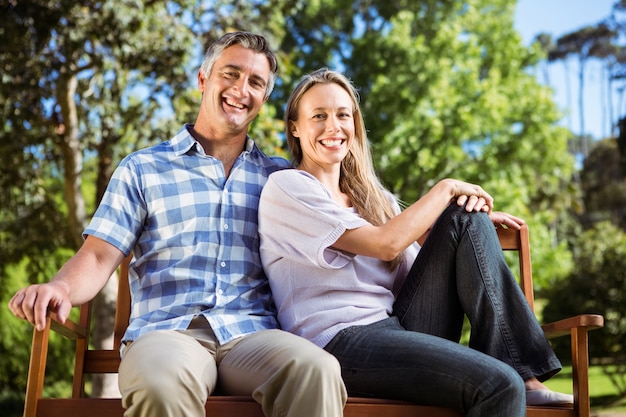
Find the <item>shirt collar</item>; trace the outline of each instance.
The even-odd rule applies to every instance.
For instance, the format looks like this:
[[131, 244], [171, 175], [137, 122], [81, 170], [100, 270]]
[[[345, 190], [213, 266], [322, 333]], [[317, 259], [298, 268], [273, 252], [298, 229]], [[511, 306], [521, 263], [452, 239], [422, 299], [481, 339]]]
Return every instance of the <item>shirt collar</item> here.
[[[198, 153], [205, 155], [204, 149], [202, 147], [193, 137], [190, 133], [189, 129], [193, 128], [193, 124], [185, 124], [173, 138], [171, 142], [174, 153], [178, 156], [182, 155], [188, 152], [193, 148]], [[246, 138], [246, 145], [243, 154], [246, 155], [256, 152], [256, 146], [253, 140], [247, 135]]]

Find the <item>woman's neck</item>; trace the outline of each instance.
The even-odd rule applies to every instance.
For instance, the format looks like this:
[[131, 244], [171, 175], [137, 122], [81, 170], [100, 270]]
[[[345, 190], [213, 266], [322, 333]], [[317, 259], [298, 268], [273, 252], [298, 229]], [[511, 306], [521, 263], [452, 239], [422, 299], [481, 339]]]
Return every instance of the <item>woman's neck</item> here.
[[329, 192], [333, 200], [342, 207], [353, 207], [349, 195], [342, 191], [339, 184], [340, 174], [340, 168], [338, 165], [337, 169], [325, 169], [319, 166], [312, 167], [301, 164], [296, 168], [305, 171], [312, 175], [322, 183]]

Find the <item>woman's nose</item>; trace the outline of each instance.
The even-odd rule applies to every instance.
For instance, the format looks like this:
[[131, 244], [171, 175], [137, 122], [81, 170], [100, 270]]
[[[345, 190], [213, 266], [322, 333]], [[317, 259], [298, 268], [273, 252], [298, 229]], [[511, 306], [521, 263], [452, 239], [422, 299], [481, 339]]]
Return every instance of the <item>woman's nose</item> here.
[[326, 127], [326, 131], [331, 132], [338, 132], [340, 129], [340, 125], [338, 119], [335, 117], [329, 117], [327, 120]]

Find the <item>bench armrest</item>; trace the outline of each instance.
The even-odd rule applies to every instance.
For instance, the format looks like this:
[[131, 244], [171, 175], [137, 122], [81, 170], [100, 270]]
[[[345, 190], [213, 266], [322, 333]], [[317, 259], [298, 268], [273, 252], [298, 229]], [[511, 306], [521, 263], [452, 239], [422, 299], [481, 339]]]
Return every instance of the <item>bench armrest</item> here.
[[548, 338], [558, 337], [570, 334], [572, 329], [579, 328], [585, 328], [588, 330], [592, 330], [604, 327], [604, 319], [602, 315], [588, 314], [583, 314], [542, 325], [542, 329]]
[[50, 329], [58, 333], [71, 340], [82, 339], [86, 338], [88, 333], [87, 329], [81, 326], [77, 323], [69, 319], [66, 320], [65, 323], [61, 323], [56, 313], [50, 313]]

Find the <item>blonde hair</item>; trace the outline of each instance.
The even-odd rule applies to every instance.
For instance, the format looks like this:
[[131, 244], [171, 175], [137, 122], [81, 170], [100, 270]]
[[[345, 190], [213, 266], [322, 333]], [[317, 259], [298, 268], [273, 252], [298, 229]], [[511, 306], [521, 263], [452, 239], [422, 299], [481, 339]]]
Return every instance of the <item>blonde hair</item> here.
[[[396, 215], [395, 208], [391, 195], [384, 187], [375, 172], [372, 160], [369, 141], [367, 137], [363, 117], [360, 109], [358, 92], [349, 79], [341, 73], [324, 68], [322, 68], [303, 77], [290, 96], [286, 107], [285, 118], [286, 135], [294, 166], [300, 165], [302, 158], [302, 149], [299, 139], [293, 136], [290, 127], [290, 122], [297, 121], [299, 104], [304, 94], [315, 85], [333, 83], [344, 89], [349, 95], [352, 101], [355, 127], [355, 137], [348, 153], [341, 163], [339, 184], [340, 190], [348, 195], [352, 203], [360, 215], [373, 225], [378, 226], [384, 224]], [[400, 256], [389, 263], [391, 268], [395, 267], [400, 261]]]

